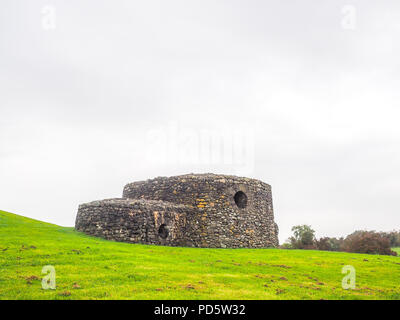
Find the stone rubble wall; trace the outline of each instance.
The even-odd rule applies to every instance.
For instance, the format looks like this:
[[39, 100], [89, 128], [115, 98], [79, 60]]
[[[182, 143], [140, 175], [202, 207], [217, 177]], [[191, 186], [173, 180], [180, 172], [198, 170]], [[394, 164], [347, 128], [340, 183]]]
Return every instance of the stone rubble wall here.
[[[112, 240], [139, 243], [170, 245], [175, 246], [247, 248], [276, 247], [278, 244], [278, 228], [274, 220], [271, 190], [269, 185], [258, 180], [225, 175], [203, 174], [192, 174], [172, 177], [160, 177], [145, 181], [130, 183], [125, 186], [122, 199], [111, 199], [84, 204], [79, 207], [76, 223], [76, 229], [92, 235]], [[238, 192], [245, 194], [236, 198], [244, 200], [242, 209], [235, 201], [235, 196]], [[165, 239], [165, 228], [168, 234]]]
[[[182, 246], [188, 245], [185, 241], [185, 236], [186, 216], [191, 213], [191, 209], [181, 205], [170, 204], [162, 201], [149, 201], [130, 199], [105, 199], [107, 200], [96, 201], [80, 205], [79, 207], [75, 226], [76, 230], [85, 232], [87, 234], [104, 238], [110, 240], [135, 243], [143, 243], [163, 245]], [[168, 226], [168, 237], [165, 239], [159, 236], [158, 231], [162, 224]]]

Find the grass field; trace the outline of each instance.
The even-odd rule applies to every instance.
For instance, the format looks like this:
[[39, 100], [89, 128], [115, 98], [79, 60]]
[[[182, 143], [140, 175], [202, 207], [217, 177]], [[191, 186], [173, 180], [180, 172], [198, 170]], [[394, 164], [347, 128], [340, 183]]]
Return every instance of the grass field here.
[[[0, 299], [400, 299], [400, 257], [299, 250], [259, 249], [207, 249], [153, 246], [112, 242], [84, 235], [71, 228], [61, 227], [0, 211]], [[53, 265], [56, 271], [56, 290], [41, 289], [42, 267], [46, 265]], [[356, 290], [345, 290], [340, 286], [344, 276], [341, 272], [343, 265], [352, 265], [356, 270]]]

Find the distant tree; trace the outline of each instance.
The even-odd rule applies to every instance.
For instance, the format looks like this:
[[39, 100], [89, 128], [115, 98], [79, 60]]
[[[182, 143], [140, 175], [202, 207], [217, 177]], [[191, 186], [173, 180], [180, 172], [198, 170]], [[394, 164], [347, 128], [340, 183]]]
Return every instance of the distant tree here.
[[328, 237], [324, 237], [317, 240], [315, 242], [316, 247], [318, 250], [331, 251], [332, 251], [332, 247], [331, 245], [330, 238]]
[[400, 232], [398, 231], [391, 231], [389, 232], [380, 232], [381, 235], [389, 240], [391, 248], [392, 247], [400, 247]]
[[343, 237], [338, 238], [332, 237], [334, 238], [330, 238], [330, 240], [332, 251], [341, 251], [342, 245], [343, 247], [344, 239]]
[[342, 249], [343, 251], [359, 253], [373, 254], [392, 255], [397, 255], [397, 253], [391, 250], [391, 243], [389, 239], [380, 233], [373, 231], [356, 231], [346, 237], [343, 243]]
[[315, 232], [311, 227], [310, 225], [300, 225], [292, 227], [293, 236], [288, 239], [290, 244], [292, 248], [299, 249], [315, 249]]
[[340, 251], [344, 239], [342, 238], [328, 237], [324, 237], [317, 240], [315, 242], [316, 247], [318, 250], [333, 251]]

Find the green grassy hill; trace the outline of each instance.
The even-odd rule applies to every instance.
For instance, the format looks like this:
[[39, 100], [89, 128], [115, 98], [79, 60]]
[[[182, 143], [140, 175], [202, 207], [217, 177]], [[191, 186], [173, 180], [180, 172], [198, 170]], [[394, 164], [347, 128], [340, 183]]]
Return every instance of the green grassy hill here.
[[[258, 249], [207, 249], [153, 246], [112, 242], [84, 235], [71, 228], [61, 227], [0, 211], [0, 299], [400, 299], [400, 261], [398, 257], [301, 250]], [[42, 266], [51, 265], [55, 267], [57, 288], [53, 290], [41, 290]], [[344, 265], [353, 265], [356, 270], [356, 290], [344, 290], [341, 286], [343, 275], [340, 271]]]

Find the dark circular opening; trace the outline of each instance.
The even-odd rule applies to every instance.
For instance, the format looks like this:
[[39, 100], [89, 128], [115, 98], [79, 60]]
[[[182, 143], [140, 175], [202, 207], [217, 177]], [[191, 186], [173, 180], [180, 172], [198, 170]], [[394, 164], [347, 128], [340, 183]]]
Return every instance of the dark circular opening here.
[[241, 191], [239, 191], [234, 195], [234, 199], [236, 204], [239, 208], [245, 208], [247, 205], [247, 197], [245, 193]]
[[159, 228], [158, 230], [158, 234], [161, 238], [166, 239], [168, 237], [169, 233], [168, 226], [167, 228], [166, 224], [162, 224]]

